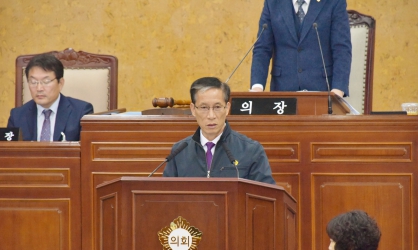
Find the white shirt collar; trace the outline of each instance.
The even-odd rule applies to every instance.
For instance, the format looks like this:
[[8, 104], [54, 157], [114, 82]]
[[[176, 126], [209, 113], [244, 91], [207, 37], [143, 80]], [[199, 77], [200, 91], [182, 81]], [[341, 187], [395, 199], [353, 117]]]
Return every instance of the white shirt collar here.
[[[302, 7], [305, 12], [305, 14], [307, 13], [310, 2], [310, 0], [305, 0], [305, 5], [304, 3]], [[293, 2], [294, 7], [295, 11], [295, 13], [297, 13], [299, 6], [297, 2], [297, 0], [292, 0]]]
[[[310, 2], [310, 0], [305, 0], [305, 2], [308, 6]], [[297, 0], [294, 0], [293, 4], [294, 2], [294, 5], [297, 5]]]
[[[61, 94], [60, 93], [57, 99], [56, 99], [52, 105], [48, 109], [52, 110], [53, 114], [57, 114], [57, 111], [60, 99]], [[38, 117], [42, 115], [42, 113], [45, 108], [38, 104], [36, 104], [37, 108], [37, 115]]]
[[[206, 143], [209, 142], [209, 140], [203, 136], [202, 130], [200, 128], [200, 139], [201, 145], [205, 147], [206, 150]], [[214, 140], [210, 141], [212, 142], [215, 144], [217, 144], [220, 139], [221, 136], [223, 132], [221, 134], [217, 136]]]

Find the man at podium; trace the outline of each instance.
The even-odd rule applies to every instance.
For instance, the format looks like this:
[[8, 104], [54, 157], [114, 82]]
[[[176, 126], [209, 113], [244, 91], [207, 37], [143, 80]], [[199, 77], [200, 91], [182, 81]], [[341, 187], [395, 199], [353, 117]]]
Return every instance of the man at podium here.
[[192, 115], [195, 116], [199, 127], [194, 134], [178, 142], [173, 146], [171, 155], [172, 159], [168, 161], [163, 176], [168, 177], [238, 177], [273, 184], [275, 184], [266, 154], [261, 144], [231, 129], [226, 119], [228, 113], [230, 108], [230, 88], [226, 83], [222, 83], [218, 78], [212, 77], [205, 77], [197, 80], [192, 84], [190, 89], [191, 101], [190, 107]]

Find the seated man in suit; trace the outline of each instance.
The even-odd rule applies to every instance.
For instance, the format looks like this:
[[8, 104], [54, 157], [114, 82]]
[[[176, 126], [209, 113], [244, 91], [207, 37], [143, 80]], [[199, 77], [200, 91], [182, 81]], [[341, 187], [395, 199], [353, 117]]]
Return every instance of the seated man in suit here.
[[342, 214], [338, 215], [329, 222], [326, 229], [327, 233], [330, 238], [329, 250], [377, 250], [380, 239], [381, 233], [375, 220], [368, 216], [366, 212], [359, 210], [355, 210]]
[[32, 100], [20, 107], [14, 108], [11, 111], [7, 127], [19, 127], [23, 135], [23, 140], [28, 141], [59, 141], [65, 139], [69, 141], [79, 141], [81, 128], [80, 121], [83, 116], [94, 112], [92, 104], [80, 100], [65, 96], [60, 93], [65, 83], [63, 76], [64, 72], [63, 64], [52, 54], [43, 54], [33, 57], [27, 66], [25, 71]]
[[168, 163], [164, 171], [163, 177], [238, 177], [253, 180], [273, 184], [275, 184], [270, 166], [264, 149], [260, 143], [249, 138], [231, 129], [226, 119], [228, 113], [230, 108], [230, 88], [226, 83], [222, 83], [218, 78], [210, 77], [206, 77], [197, 80], [191, 85], [190, 92], [192, 102], [190, 108], [193, 116], [195, 116], [199, 127], [195, 134], [184, 139], [175, 144], [172, 149], [172, 155], [176, 155]]

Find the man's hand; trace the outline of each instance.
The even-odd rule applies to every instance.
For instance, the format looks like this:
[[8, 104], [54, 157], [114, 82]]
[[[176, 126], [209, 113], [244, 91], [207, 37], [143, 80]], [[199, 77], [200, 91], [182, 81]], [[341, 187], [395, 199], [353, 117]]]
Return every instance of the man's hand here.
[[252, 87], [254, 88], [250, 89], [250, 92], [263, 92], [263, 89], [259, 87]]
[[341, 97], [345, 96], [344, 95], [344, 92], [340, 90], [336, 89], [333, 89], [330, 91], [337, 95]]

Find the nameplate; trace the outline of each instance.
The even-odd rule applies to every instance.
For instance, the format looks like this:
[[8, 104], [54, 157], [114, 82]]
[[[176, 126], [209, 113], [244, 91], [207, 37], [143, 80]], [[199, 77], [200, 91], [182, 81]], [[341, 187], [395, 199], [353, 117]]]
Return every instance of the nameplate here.
[[231, 103], [231, 109], [230, 114], [233, 115], [296, 115], [297, 107], [297, 98], [280, 98], [274, 97], [268, 98], [232, 98]]
[[0, 128], [0, 141], [16, 141], [21, 140], [20, 129], [18, 128]]

